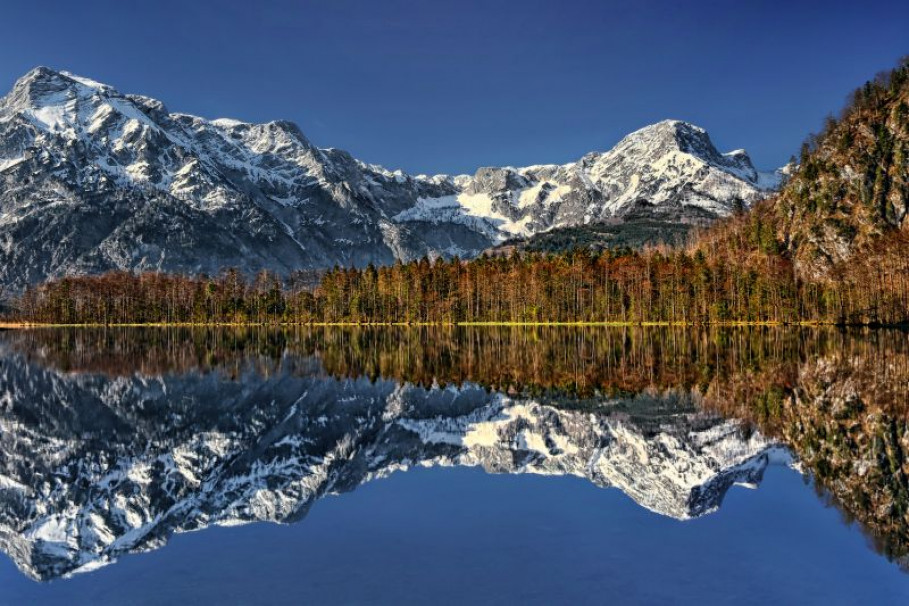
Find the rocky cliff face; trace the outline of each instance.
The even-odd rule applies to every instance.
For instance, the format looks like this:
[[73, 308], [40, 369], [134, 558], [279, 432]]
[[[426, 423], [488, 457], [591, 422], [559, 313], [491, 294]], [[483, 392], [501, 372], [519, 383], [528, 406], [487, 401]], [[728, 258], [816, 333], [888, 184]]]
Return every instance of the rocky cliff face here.
[[573, 164], [518, 168], [481, 168], [474, 176], [413, 176], [360, 162], [341, 150], [316, 148], [294, 124], [280, 121], [258, 124], [206, 119], [171, 112], [158, 100], [121, 93], [107, 85], [66, 73], [39, 67], [23, 77], [0, 103], [0, 283], [19, 286], [68, 273], [91, 273], [119, 268], [213, 273], [232, 265], [250, 273], [265, 268], [284, 274], [294, 269], [393, 262], [428, 255], [471, 256], [511, 236], [527, 236], [561, 226], [616, 220], [633, 211], [677, 216], [686, 209], [715, 218], [763, 197], [778, 183], [779, 175], [758, 174], [745, 152], [718, 153], [704, 130], [683, 122], [665, 121], [633, 133], [608, 152], [589, 154]]
[[166, 376], [70, 374], [37, 365], [0, 345], [0, 546], [25, 573], [42, 580], [100, 567], [123, 554], [161, 547], [173, 533], [257, 521], [290, 522], [303, 518], [312, 504], [323, 495], [353, 490], [363, 483], [414, 466], [476, 465], [492, 473], [529, 473], [582, 476], [598, 486], [619, 488], [647, 509], [682, 520], [715, 511], [733, 483], [757, 483], [767, 465], [786, 456], [774, 443], [719, 417], [693, 411], [689, 402], [642, 429], [627, 414], [628, 407], [653, 405], [648, 400], [680, 398], [679, 394], [643, 394], [622, 402], [625, 413], [612, 413], [608, 400], [596, 412], [564, 409], [532, 400], [510, 398], [469, 384], [460, 388], [428, 389], [394, 382], [327, 378], [314, 358], [286, 360], [281, 372], [267, 376], [242, 369], [237, 379], [218, 372]]

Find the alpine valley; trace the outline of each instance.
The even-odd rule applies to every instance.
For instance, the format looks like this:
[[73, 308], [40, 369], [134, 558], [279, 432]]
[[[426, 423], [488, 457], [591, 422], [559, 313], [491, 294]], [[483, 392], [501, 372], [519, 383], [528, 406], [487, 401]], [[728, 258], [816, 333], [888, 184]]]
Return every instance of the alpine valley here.
[[779, 186], [789, 169], [758, 173], [745, 150], [719, 153], [705, 130], [683, 121], [667, 120], [629, 134], [610, 151], [589, 153], [576, 162], [560, 165], [479, 168], [474, 175], [411, 175], [359, 161], [343, 150], [315, 147], [294, 124], [284, 121], [254, 124], [225, 119], [210, 120], [169, 111], [162, 102], [143, 96], [123, 94], [108, 85], [39, 66], [21, 78], [0, 102], [0, 284], [15, 289], [67, 274], [90, 274], [120, 269], [214, 274], [230, 266], [250, 274], [264, 268], [286, 276], [293, 270], [390, 263], [428, 257], [472, 257], [507, 240], [584, 226], [620, 226], [648, 220], [678, 226], [703, 225], [762, 199]]

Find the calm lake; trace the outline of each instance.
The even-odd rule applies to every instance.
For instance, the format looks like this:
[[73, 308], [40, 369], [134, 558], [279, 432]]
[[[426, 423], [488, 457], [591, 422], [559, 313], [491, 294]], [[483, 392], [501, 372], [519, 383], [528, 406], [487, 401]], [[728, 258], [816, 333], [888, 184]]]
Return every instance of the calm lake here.
[[300, 328], [288, 329], [42, 329], [0, 332], [0, 552], [0, 604], [293, 603], [746, 603], [909, 604], [909, 334], [900, 331], [773, 328], [686, 329], [666, 328]]

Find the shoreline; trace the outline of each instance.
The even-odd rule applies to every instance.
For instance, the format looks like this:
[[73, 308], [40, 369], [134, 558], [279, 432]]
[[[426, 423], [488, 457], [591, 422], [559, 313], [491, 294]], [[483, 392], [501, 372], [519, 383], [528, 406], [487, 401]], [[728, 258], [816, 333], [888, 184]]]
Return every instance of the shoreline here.
[[204, 323], [176, 322], [136, 323], [52, 323], [6, 322], [0, 321], [0, 330], [15, 330], [45, 328], [253, 328], [336, 327], [709, 327], [800, 327], [843, 326], [877, 328], [897, 327], [906, 325], [851, 324], [844, 325], [833, 322], [813, 321], [788, 322], [768, 321], [679, 322], [659, 321], [625, 322], [617, 321], [602, 321], [552, 322], [544, 321], [532, 322], [526, 321], [470, 322], [295, 322], [269, 323], [243, 322], [239, 323], [224, 322]]

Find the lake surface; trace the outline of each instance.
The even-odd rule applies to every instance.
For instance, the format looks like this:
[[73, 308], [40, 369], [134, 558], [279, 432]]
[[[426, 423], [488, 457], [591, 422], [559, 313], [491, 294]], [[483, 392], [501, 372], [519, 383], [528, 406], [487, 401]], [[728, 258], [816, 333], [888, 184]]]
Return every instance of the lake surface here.
[[841, 331], [829, 329], [503, 328], [449, 328], [239, 330], [141, 329], [50, 329], [0, 332], [0, 551], [0, 603], [501, 603], [505, 602], [764, 603], [768, 602], [905, 604], [909, 596], [909, 335], [899, 331]]

